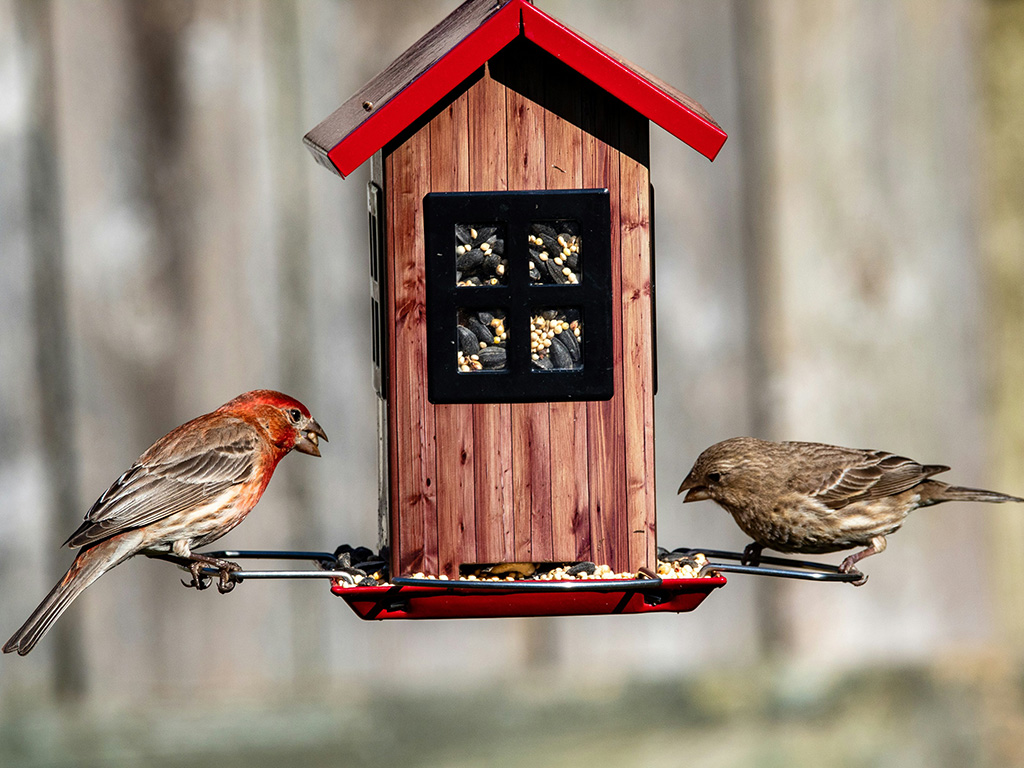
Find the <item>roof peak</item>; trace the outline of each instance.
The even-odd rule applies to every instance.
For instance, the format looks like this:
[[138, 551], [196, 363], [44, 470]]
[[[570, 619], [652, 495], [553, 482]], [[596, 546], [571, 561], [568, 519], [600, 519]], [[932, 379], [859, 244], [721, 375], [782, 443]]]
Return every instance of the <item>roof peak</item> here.
[[531, 0], [467, 0], [441, 21], [303, 138], [305, 144], [320, 164], [343, 176], [348, 175], [520, 35], [524, 36], [602, 88], [713, 161], [727, 137], [703, 107], [693, 99], [535, 7]]

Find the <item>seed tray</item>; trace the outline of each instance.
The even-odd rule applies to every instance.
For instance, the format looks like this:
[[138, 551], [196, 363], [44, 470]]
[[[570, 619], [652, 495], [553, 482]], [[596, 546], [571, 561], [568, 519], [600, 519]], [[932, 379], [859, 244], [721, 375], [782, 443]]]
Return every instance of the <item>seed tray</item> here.
[[630, 614], [662, 612], [685, 612], [693, 610], [714, 590], [727, 582], [723, 576], [689, 579], [628, 579], [541, 581], [481, 581], [422, 579], [396, 576], [388, 585], [360, 587], [332, 586], [332, 592], [341, 597], [358, 616], [365, 620], [404, 619], [488, 618], [540, 616]]

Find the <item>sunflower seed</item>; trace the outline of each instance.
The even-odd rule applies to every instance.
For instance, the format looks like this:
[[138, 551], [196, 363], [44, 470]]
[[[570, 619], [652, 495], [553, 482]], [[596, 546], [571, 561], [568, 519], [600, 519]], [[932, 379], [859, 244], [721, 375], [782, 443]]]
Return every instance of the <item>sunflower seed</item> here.
[[493, 336], [492, 332], [477, 317], [471, 316], [466, 320], [466, 325], [475, 335], [480, 342], [491, 343]]
[[574, 367], [574, 362], [566, 347], [556, 335], [551, 341], [551, 345], [549, 348], [549, 356], [555, 368], [562, 369], [569, 369]]
[[477, 247], [456, 257], [456, 269], [464, 273], [472, 272], [478, 269], [485, 259], [484, 254]]
[[475, 353], [479, 348], [479, 341], [477, 336], [472, 330], [461, 324], [457, 326], [457, 341], [460, 349], [464, 355], [468, 356]]
[[506, 350], [502, 347], [496, 346], [490, 346], [479, 351], [479, 360], [485, 369], [500, 369], [505, 367], [507, 356]]

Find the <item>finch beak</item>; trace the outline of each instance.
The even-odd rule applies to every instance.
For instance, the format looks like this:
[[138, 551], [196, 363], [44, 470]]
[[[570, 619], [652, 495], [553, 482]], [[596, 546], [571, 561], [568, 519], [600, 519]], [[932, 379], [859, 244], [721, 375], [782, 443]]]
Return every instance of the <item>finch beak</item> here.
[[702, 486], [689, 474], [677, 490], [680, 494], [687, 490], [687, 493], [683, 500], [683, 504], [702, 500], [707, 500], [711, 498], [706, 488]]
[[298, 438], [294, 447], [297, 451], [318, 457], [321, 455], [318, 445], [319, 438], [322, 438], [325, 442], [329, 441], [325, 432], [321, 426], [313, 419], [309, 419], [305, 425]]

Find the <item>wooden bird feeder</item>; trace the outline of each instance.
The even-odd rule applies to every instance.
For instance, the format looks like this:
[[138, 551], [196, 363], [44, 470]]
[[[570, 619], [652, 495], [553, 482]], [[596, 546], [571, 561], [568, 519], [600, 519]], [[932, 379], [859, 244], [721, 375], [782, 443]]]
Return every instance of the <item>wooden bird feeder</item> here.
[[[374, 379], [379, 399], [382, 537], [389, 550], [392, 580], [423, 574], [452, 579], [485, 564], [591, 561], [632, 573], [657, 567], [653, 400], [656, 387], [649, 120], [713, 160], [727, 136], [698, 103], [523, 0], [468, 0], [305, 136], [305, 143], [320, 164], [344, 177], [370, 159], [369, 205]], [[501, 610], [445, 607], [440, 615], [518, 615], [576, 611], [532, 594]], [[704, 579], [687, 593], [702, 596], [725, 580]], [[605, 612], [609, 600], [592, 595], [586, 611]], [[646, 604], [685, 610], [671, 595]]]

